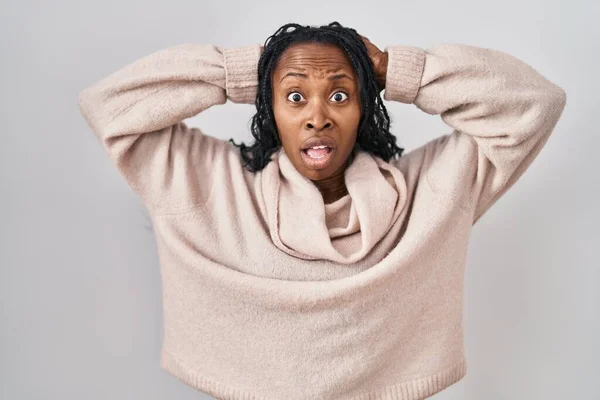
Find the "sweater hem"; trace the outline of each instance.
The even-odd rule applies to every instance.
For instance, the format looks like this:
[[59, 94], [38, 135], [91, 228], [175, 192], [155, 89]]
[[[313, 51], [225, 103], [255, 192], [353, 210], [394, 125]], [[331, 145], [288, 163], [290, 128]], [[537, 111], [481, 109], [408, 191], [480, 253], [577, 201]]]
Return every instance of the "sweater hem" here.
[[[403, 382], [394, 385], [383, 387], [351, 397], [350, 400], [423, 400], [439, 392], [456, 383], [466, 376], [467, 370], [466, 359], [463, 357], [448, 368], [440, 372]], [[184, 383], [198, 390], [222, 400], [270, 400], [270, 398], [222, 383], [207, 377], [187, 366], [171, 353], [165, 350], [161, 350], [160, 366], [167, 372]]]

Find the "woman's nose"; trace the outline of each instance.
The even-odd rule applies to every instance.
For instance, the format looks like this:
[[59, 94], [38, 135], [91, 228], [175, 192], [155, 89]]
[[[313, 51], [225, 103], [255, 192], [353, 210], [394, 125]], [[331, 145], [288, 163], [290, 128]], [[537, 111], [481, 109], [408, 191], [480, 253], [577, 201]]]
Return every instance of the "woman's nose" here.
[[306, 128], [310, 130], [314, 130], [319, 131], [328, 128], [332, 126], [332, 120], [328, 117], [326, 112], [323, 107], [315, 106], [306, 122]]
[[322, 122], [324, 123], [318, 124], [320, 123], [311, 122], [307, 122], [306, 126], [308, 130], [309, 129], [314, 129], [318, 131], [329, 128], [331, 126], [331, 122], [327, 121]]

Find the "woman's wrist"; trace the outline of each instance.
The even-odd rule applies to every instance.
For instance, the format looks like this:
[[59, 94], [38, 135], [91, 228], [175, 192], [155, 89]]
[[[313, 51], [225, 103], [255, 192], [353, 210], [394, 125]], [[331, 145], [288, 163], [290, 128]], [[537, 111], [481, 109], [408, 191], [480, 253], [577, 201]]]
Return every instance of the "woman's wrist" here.
[[385, 87], [386, 83], [386, 79], [388, 64], [388, 54], [387, 52], [383, 52], [379, 63], [377, 67], [378, 67], [376, 71], [376, 78], [379, 85], [382, 91]]

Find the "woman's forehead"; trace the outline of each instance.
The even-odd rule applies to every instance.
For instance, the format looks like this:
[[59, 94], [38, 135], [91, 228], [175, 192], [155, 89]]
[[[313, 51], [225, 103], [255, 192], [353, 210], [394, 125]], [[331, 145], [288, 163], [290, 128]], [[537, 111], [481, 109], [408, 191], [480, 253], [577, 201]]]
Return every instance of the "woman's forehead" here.
[[347, 55], [343, 50], [336, 46], [331, 44], [311, 43], [304, 43], [291, 46], [284, 51], [279, 60], [274, 71], [274, 77], [279, 77], [280, 80], [290, 73], [298, 73], [321, 78], [345, 72], [352, 77], [355, 73]]

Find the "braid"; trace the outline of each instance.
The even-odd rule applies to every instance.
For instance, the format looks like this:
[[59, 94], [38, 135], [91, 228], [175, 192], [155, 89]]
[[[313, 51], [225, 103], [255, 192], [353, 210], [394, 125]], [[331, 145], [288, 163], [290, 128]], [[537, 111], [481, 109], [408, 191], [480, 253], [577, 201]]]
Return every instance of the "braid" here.
[[282, 26], [272, 35], [265, 40], [264, 49], [258, 61], [258, 74], [259, 88], [255, 101], [257, 111], [251, 120], [251, 132], [256, 142], [249, 147], [243, 143], [238, 144], [232, 139], [228, 140], [239, 148], [245, 167], [252, 172], [260, 171], [269, 163], [272, 155], [280, 149], [282, 144], [276, 125], [272, 110], [272, 100], [271, 75], [282, 53], [293, 43], [314, 42], [334, 44], [342, 48], [348, 56], [359, 78], [359, 82], [362, 114], [359, 124], [356, 142], [348, 161], [348, 165], [353, 161], [357, 150], [360, 148], [387, 161], [393, 158], [402, 156], [404, 149], [396, 145], [396, 138], [390, 131], [390, 118], [381, 98], [380, 93], [381, 89], [376, 80], [376, 75], [365, 44], [356, 30], [340, 25], [337, 21], [320, 27], [303, 26], [296, 23], [289, 23]]

